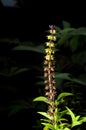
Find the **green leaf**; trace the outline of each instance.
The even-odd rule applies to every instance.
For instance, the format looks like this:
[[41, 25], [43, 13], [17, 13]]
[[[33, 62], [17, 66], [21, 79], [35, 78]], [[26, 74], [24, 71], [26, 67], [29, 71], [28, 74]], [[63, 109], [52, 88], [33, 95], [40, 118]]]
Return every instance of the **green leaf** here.
[[71, 79], [70, 76], [72, 76], [68, 73], [57, 73], [56, 71], [55, 76], [55, 78], [65, 79], [70, 80]]
[[71, 74], [67, 73], [57, 73], [56, 71], [55, 76], [55, 78], [61, 79], [65, 80], [63, 79], [67, 80], [80, 84], [85, 86], [86, 84], [85, 82], [79, 79], [73, 78]]
[[27, 109], [31, 107], [29, 103], [27, 102], [29, 101], [22, 100], [14, 103], [16, 103], [16, 105], [13, 105], [7, 108], [10, 110], [10, 111], [8, 115], [9, 116], [16, 114], [18, 112], [23, 109]]
[[29, 70], [29, 68], [18, 68], [17, 70], [13, 72], [13, 75], [17, 75], [18, 74]]
[[81, 123], [86, 122], [86, 117], [81, 117], [80, 121]]
[[70, 23], [66, 21], [62, 21], [63, 27], [64, 28], [70, 28]]
[[80, 116], [79, 114], [77, 117], [76, 115], [76, 120], [79, 120]]
[[51, 120], [53, 118], [45, 112], [38, 112], [38, 113]]
[[54, 126], [52, 124], [48, 123], [40, 123], [43, 125], [48, 127], [49, 129], [54, 130], [55, 130]]
[[10, 77], [21, 73], [27, 71], [31, 69], [29, 68], [21, 68], [15, 67], [11, 67], [8, 73], [8, 69], [2, 70], [0, 73], [0, 75]]
[[46, 103], [50, 104], [47, 98], [43, 96], [41, 96], [36, 98], [32, 101], [42, 101]]
[[57, 45], [61, 45], [60, 46], [64, 44], [65, 44], [65, 43], [71, 36], [68, 34], [63, 34], [65, 35], [61, 36], [62, 37], [58, 40]]
[[86, 36], [86, 28], [85, 27], [81, 27], [75, 30], [70, 34], [74, 35], [82, 35]]
[[77, 48], [79, 44], [78, 39], [79, 41], [79, 36], [77, 36], [73, 37], [70, 41], [70, 47], [72, 51], [72, 52], [76, 51]]
[[44, 82], [42, 81], [40, 81], [35, 84], [37, 85], [44, 85]]
[[32, 51], [40, 53], [44, 53], [43, 54], [45, 53], [44, 45], [40, 45], [32, 47], [30, 46], [18, 45], [20, 46], [18, 46], [12, 49], [15, 50], [16, 50], [20, 51], [18, 50], [23, 51]]
[[[61, 33], [62, 35], [66, 35], [70, 34], [76, 30], [75, 28], [66, 28], [62, 30], [58, 33]], [[71, 36], [72, 36], [72, 35], [71, 34]]]
[[66, 127], [66, 128], [63, 129], [65, 130], [70, 130], [70, 129]]
[[[60, 112], [59, 113], [61, 119], [63, 115], [64, 116], [66, 114], [67, 114], [68, 111], [66, 110], [64, 110]], [[66, 120], [67, 122], [67, 119]]]
[[78, 122], [79, 116], [74, 117], [76, 116], [75, 115], [68, 107], [66, 107], [68, 111], [70, 116], [71, 116], [72, 122], [72, 127], [82, 124], [81, 123], [79, 120]]
[[72, 81], [79, 84], [86, 86], [86, 82], [83, 81], [79, 79], [74, 78], [70, 80]]
[[60, 94], [59, 94], [57, 98], [57, 101], [64, 97], [74, 95], [71, 93], [64, 92]]
[[60, 129], [58, 130], [64, 130], [65, 126], [66, 127], [70, 125], [67, 123], [60, 123], [59, 126]]

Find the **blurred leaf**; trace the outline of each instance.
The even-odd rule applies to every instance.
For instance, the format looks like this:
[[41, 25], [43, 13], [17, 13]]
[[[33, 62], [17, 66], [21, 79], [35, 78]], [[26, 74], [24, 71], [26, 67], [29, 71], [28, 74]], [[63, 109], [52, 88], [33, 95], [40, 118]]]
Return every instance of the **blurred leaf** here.
[[46, 126], [42, 129], [45, 130], [49, 130], [48, 126]]
[[63, 34], [65, 35], [61, 36], [62, 37], [58, 40], [57, 45], [63, 45], [66, 41], [67, 40], [72, 36], [68, 34]]
[[65, 130], [70, 130], [70, 129], [66, 127], [66, 128], [63, 129]]
[[80, 27], [82, 28], [79, 28], [75, 30], [70, 34], [74, 35], [82, 35], [86, 36], [86, 28], [84, 27]]
[[23, 109], [29, 109], [27, 108], [31, 107], [29, 103], [27, 101], [23, 100], [16, 102], [16, 105], [11, 105], [8, 109], [10, 110], [8, 115], [10, 116], [17, 113], [18, 112]]
[[68, 73], [60, 73], [56, 72], [55, 74], [55, 78], [58, 78], [70, 80], [70, 76], [72, 76]]
[[80, 80], [80, 79], [73, 78], [71, 74], [67, 73], [57, 73], [56, 71], [56, 76], [54, 77], [67, 80], [83, 85], [86, 86], [86, 83], [85, 82]]
[[12, 75], [16, 75], [20, 73], [24, 72], [30, 69], [31, 68], [20, 68], [19, 70], [19, 68], [15, 71], [14, 71]]
[[70, 80], [72, 81], [79, 84], [86, 86], [86, 82], [84, 81], [80, 81], [82, 80], [74, 78]]
[[0, 75], [9, 77], [12, 76], [16, 75], [29, 70], [31, 68], [21, 68], [15, 67], [11, 67], [9, 72], [8, 69], [5, 69], [0, 72]]
[[77, 36], [73, 37], [70, 41], [70, 47], [73, 53], [75, 50], [76, 50], [79, 44], [79, 40], [78, 42], [79, 36]]
[[[32, 46], [20, 45], [16, 47], [13, 48], [13, 50], [28, 51], [31, 51], [40, 53], [45, 54], [45, 51], [44, 44], [42, 45]], [[55, 48], [55, 52], [59, 50]]]
[[40, 53], [44, 53], [43, 54], [45, 53], [44, 46], [45, 45], [34, 46], [34, 47], [21, 45], [19, 46], [18, 46], [12, 49], [14, 50], [27, 51], [32, 51]]
[[86, 51], [84, 51], [86, 50], [82, 51], [76, 54], [72, 55], [72, 60], [74, 64], [81, 65], [84, 67], [86, 67], [84, 65], [86, 62]]
[[69, 28], [70, 27], [70, 23], [66, 21], [62, 21], [63, 27], [64, 28]]
[[63, 29], [60, 31], [58, 32], [62, 35], [61, 36], [70, 34], [76, 30], [75, 28], [66, 28], [64, 29]]
[[40, 81], [35, 84], [39, 85], [44, 85], [44, 82], [42, 81]]

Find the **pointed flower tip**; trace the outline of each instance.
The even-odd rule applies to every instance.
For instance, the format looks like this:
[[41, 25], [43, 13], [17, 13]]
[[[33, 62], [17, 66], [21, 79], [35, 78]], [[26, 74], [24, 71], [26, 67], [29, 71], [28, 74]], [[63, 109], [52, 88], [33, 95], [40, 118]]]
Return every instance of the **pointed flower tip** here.
[[53, 25], [49, 25], [50, 30], [51, 29], [55, 29], [55, 26]]

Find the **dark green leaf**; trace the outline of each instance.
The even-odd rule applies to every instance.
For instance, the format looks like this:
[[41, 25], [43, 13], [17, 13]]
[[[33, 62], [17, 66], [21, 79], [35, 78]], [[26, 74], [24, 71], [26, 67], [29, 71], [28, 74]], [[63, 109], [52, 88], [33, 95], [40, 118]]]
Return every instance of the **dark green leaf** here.
[[64, 28], [70, 28], [70, 23], [66, 21], [62, 21], [63, 27]]
[[44, 46], [45, 45], [34, 46], [34, 47], [21, 45], [19, 46], [18, 46], [12, 49], [14, 50], [27, 51], [32, 51], [40, 53], [45, 53]]
[[56, 76], [55, 77], [59, 79], [61, 79], [65, 80], [63, 79], [67, 80], [80, 84], [85, 86], [86, 84], [85, 82], [79, 79], [73, 78], [71, 74], [67, 73], [56, 73]]
[[68, 34], [63, 34], [65, 35], [61, 36], [62, 37], [58, 40], [57, 45], [61, 45], [60, 46], [64, 44], [65, 44], [65, 43], [71, 36]]
[[79, 40], [78, 42], [79, 37], [75, 36], [77, 37], [73, 37], [70, 41], [70, 47], [72, 51], [72, 52], [76, 51], [77, 48], [79, 44]]
[[86, 37], [86, 28], [84, 27], [80, 27], [82, 28], [79, 28], [75, 30], [70, 34], [74, 35], [85, 35]]

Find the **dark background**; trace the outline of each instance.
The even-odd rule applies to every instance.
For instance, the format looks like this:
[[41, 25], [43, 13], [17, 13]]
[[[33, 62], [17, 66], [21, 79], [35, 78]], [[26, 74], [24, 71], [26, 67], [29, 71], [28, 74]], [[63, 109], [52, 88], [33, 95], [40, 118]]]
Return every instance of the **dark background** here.
[[86, 18], [85, 14], [86, 10], [85, 7], [85, 3], [79, 2], [78, 3], [72, 2], [54, 1], [50, 2], [52, 1], [46, 2], [42, 1], [36, 2], [38, 1], [24, 1], [23, 4], [19, 3], [19, 7], [15, 8], [16, 7], [5, 7], [1, 6], [0, 11], [0, 37], [19, 37], [20, 39], [29, 40], [36, 40], [38, 41], [43, 38], [44, 31], [47, 29], [49, 24], [54, 24], [58, 26], [61, 26], [61, 22], [64, 20], [70, 22], [73, 28], [74, 27], [86, 26]]
[[[29, 2], [25, 1], [23, 5], [21, 3], [19, 8], [11, 7], [3, 7], [1, 4], [0, 11], [0, 38], [17, 38], [21, 40], [19, 41], [27, 41], [40, 42], [40, 43], [44, 41], [45, 36], [45, 32], [48, 28], [49, 23], [50, 24], [54, 24], [61, 27], [62, 26], [62, 22], [63, 20], [67, 21], [71, 23], [72, 27], [86, 27], [86, 18], [85, 14], [86, 10], [85, 11], [84, 3], [75, 3], [71, 2], [67, 3], [63, 3], [63, 1], [58, 2], [60, 1], [53, 2], [55, 1], [49, 2], [43, 2], [41, 1], [37, 3], [35, 0], [35, 2], [33, 1]], [[32, 125], [34, 119], [30, 119], [35, 117], [32, 115], [36, 113], [34, 111], [29, 117], [27, 116], [31, 113], [27, 111], [26, 111], [21, 113], [23, 114], [17, 115], [17, 117], [11, 118], [8, 122], [8, 115], [6, 118], [6, 113], [3, 113], [1, 116], [2, 124], [3, 128], [5, 126], [13, 128], [14, 127], [15, 129], [19, 127], [22, 128], [22, 127], [29, 128], [28, 124]], [[7, 96], [10, 93], [6, 94], [8, 93], [4, 94], [5, 99], [6, 100], [2, 99], [4, 103], [5, 100], [5, 105], [9, 104], [9, 101], [12, 96], [13, 99], [12, 95]], [[25, 120], [21, 120], [22, 116], [26, 117], [23, 119]], [[19, 79], [20, 81], [23, 77], [24, 79], [24, 75]], [[29, 90], [27, 93], [31, 94], [29, 88]], [[7, 79], [3, 79], [3, 82], [7, 81], [5, 80]], [[23, 91], [23, 89], [21, 93], [20, 95], [22, 95]], [[33, 81], [28, 84], [30, 84], [35, 81]], [[23, 83], [21, 87], [25, 84]], [[19, 80], [15, 81], [18, 82], [18, 81]], [[4, 129], [2, 128], [1, 128], [2, 130]], [[39, 61], [34, 61], [37, 62]], [[24, 97], [25, 99], [25, 94]], [[26, 94], [26, 92], [24, 93]], [[28, 95], [30, 96], [32, 95]], [[28, 121], [27, 119], [28, 117]], [[5, 55], [5, 52], [4, 53]], [[34, 74], [35, 76], [35, 73]], [[32, 113], [32, 110], [31, 111]], [[31, 120], [33, 121], [30, 121]]]

